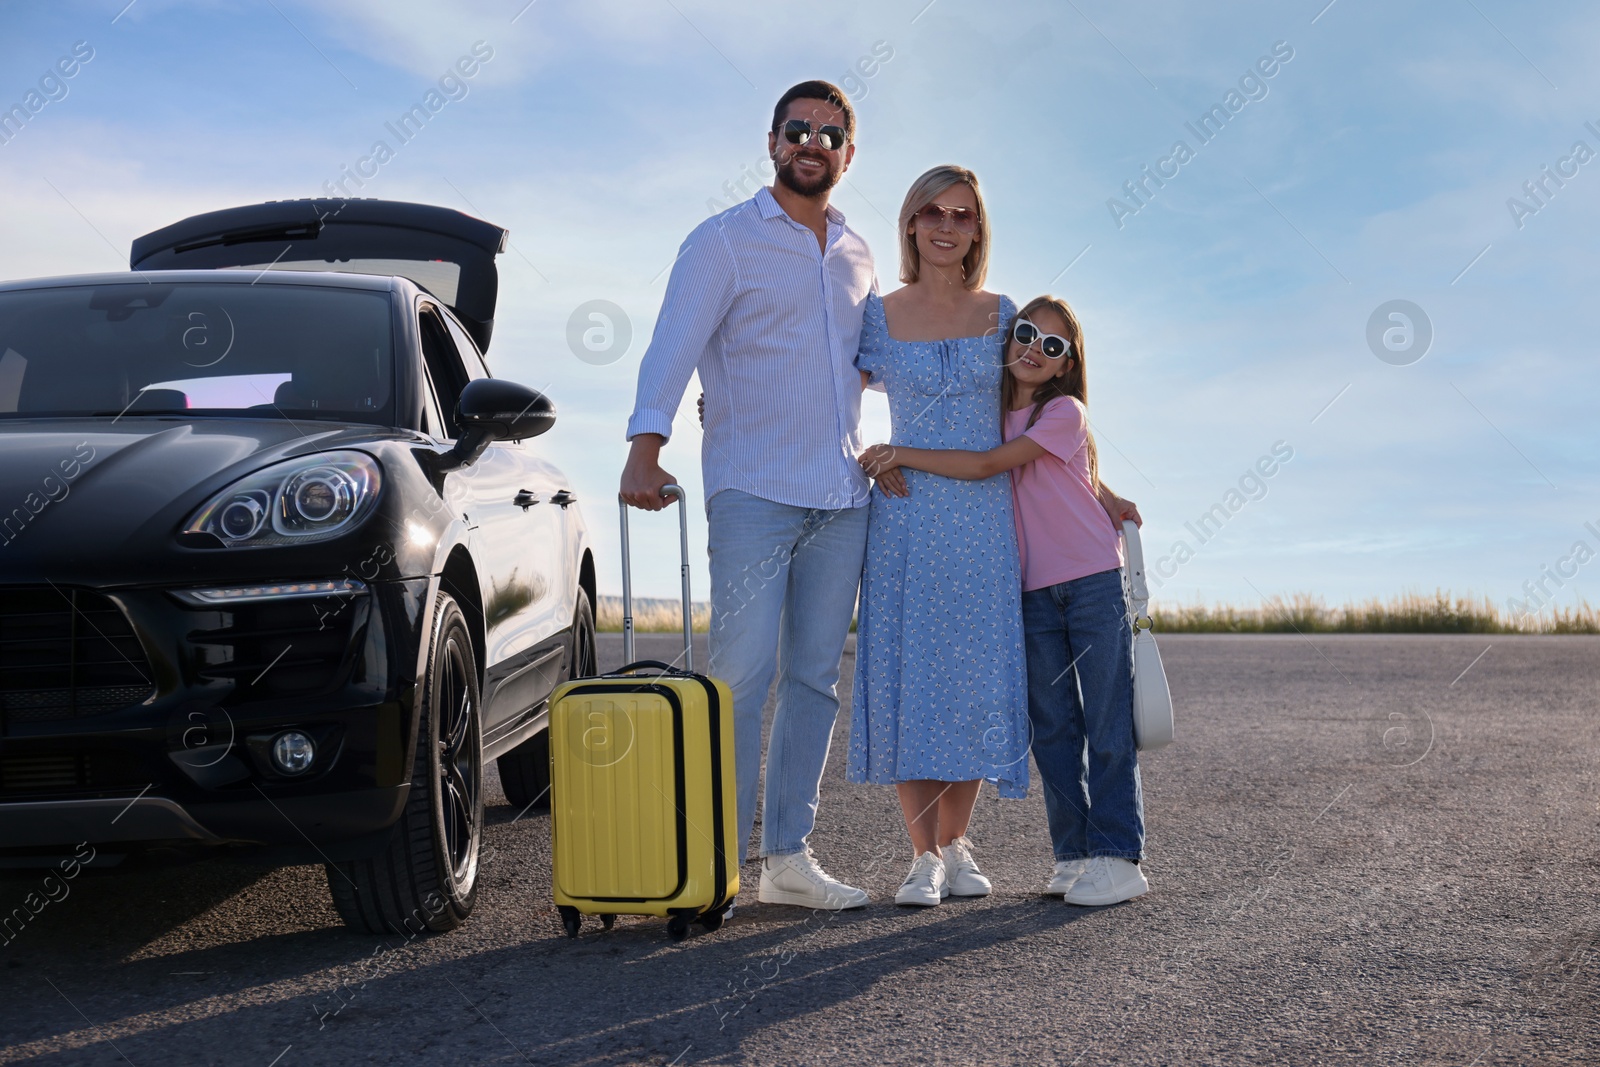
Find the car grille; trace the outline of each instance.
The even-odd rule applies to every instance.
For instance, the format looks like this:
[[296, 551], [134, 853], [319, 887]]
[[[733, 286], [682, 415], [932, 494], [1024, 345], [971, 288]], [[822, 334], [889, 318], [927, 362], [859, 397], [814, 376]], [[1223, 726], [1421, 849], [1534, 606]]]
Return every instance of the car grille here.
[[235, 685], [230, 704], [292, 696], [306, 696], [328, 691], [340, 683], [349, 668], [346, 662], [352, 629], [366, 617], [367, 603], [363, 596], [342, 603], [330, 612], [323, 602], [304, 600], [268, 601], [230, 606], [221, 616], [224, 624], [220, 628], [191, 631], [188, 637], [199, 655], [198, 675], [207, 680], [231, 680]]
[[152, 670], [141, 645], [122, 611], [106, 597], [86, 590], [46, 587], [42, 588], [11, 588], [0, 591], [0, 715], [6, 727], [20, 723], [61, 720], [101, 714], [142, 702], [154, 692]]
[[96, 749], [88, 751], [28, 753], [0, 753], [0, 797], [62, 791], [98, 791], [142, 788], [151, 784], [152, 779], [138, 757], [125, 750]]

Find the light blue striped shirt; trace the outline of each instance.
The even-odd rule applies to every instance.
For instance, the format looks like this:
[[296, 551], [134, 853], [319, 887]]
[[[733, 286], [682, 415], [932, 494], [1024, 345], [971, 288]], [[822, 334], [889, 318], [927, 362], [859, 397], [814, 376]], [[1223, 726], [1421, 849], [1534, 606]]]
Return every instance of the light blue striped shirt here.
[[702, 459], [706, 500], [728, 487], [792, 506], [834, 509], [866, 505], [870, 487], [855, 458], [860, 451], [860, 377], [855, 365], [867, 296], [877, 288], [870, 250], [835, 208], [829, 207], [825, 252], [810, 229], [788, 216], [765, 186], [754, 197], [703, 222], [684, 241], [671, 274], [653, 336], [640, 367], [635, 406], [626, 434], [655, 433], [668, 437], [691, 372], [698, 368], [706, 396]]

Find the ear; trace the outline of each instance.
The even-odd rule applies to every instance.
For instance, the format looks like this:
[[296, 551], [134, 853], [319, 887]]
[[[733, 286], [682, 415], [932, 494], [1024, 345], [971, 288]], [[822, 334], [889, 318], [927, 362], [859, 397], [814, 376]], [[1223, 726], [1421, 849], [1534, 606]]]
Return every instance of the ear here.
[[777, 150], [777, 135], [776, 131], [769, 130], [768, 135], [768, 145], [769, 159], [776, 160]]

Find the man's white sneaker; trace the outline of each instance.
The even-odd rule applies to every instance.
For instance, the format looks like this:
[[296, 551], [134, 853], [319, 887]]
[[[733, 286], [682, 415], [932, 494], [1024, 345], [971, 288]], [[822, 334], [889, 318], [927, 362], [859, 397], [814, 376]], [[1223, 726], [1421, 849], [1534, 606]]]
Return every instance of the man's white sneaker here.
[[972, 855], [970, 843], [964, 836], [941, 848], [943, 863], [949, 895], [961, 897], [979, 897], [989, 895], [992, 888], [990, 880], [981, 873]]
[[1082, 875], [1089, 861], [1085, 859], [1064, 861], [1056, 861], [1054, 873], [1045, 890], [1045, 895], [1062, 896], [1069, 891]]
[[901, 905], [935, 906], [950, 893], [945, 873], [945, 866], [940, 857], [931, 852], [925, 852], [916, 858], [906, 879], [896, 894], [895, 903]]
[[1148, 891], [1148, 883], [1139, 866], [1127, 860], [1103, 856], [1090, 858], [1082, 875], [1064, 897], [1066, 903], [1084, 906], [1103, 906], [1118, 903], [1141, 895]]
[[842, 910], [864, 906], [869, 900], [867, 892], [834, 880], [824, 872], [813, 856], [808, 846], [803, 852], [780, 856], [768, 856], [763, 859], [757, 899], [761, 902], [791, 905], [826, 910]]

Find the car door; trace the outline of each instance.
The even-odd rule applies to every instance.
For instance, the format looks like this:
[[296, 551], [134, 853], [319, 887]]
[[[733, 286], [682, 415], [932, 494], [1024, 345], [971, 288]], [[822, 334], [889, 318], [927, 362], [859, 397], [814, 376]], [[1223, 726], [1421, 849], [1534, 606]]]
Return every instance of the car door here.
[[[468, 516], [469, 544], [478, 573], [485, 639], [484, 721], [486, 740], [492, 741], [497, 727], [511, 724], [544, 701], [560, 676], [565, 654], [567, 579], [561, 569], [562, 507], [552, 499], [561, 487], [550, 466], [530, 454], [529, 442], [495, 442], [473, 463], [446, 476], [445, 492], [453, 510]], [[488, 375], [468, 337], [436, 306], [425, 299], [418, 306], [418, 325], [426, 372], [447, 441], [459, 434], [454, 419], [457, 397], [467, 381]]]

